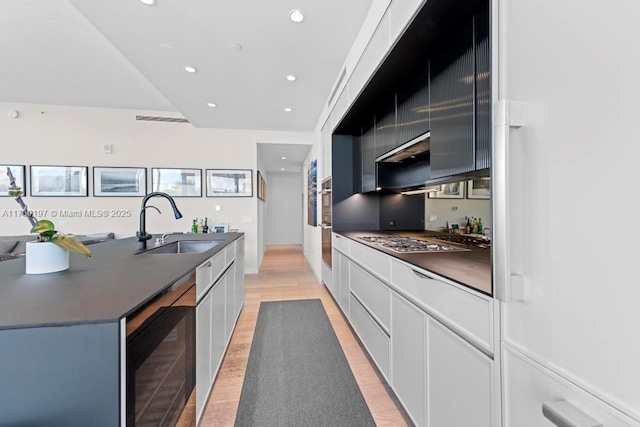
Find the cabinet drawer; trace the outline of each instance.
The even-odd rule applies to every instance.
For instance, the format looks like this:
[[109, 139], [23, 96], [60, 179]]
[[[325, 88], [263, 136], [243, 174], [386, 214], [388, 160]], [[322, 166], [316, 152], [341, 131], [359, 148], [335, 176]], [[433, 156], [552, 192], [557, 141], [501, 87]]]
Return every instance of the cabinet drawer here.
[[491, 298], [470, 292], [436, 278], [429, 273], [416, 267], [412, 267], [395, 260], [391, 260], [391, 283], [404, 292], [404, 296], [416, 303], [430, 315], [493, 354], [493, 302]]
[[391, 292], [387, 285], [385, 285], [356, 264], [350, 262], [350, 287], [351, 291], [366, 307], [389, 332], [390, 329], [390, 298]]
[[225, 249], [225, 266], [229, 265], [235, 259], [236, 255], [236, 243], [235, 241], [228, 245]]
[[333, 245], [335, 248], [340, 250], [346, 254], [349, 254], [349, 239], [343, 236], [333, 233], [332, 237], [332, 241]]
[[199, 301], [202, 297], [219, 277], [226, 267], [225, 260], [225, 251], [221, 251], [199, 266], [196, 270], [196, 280], [197, 298]]
[[350, 299], [350, 321], [357, 334], [381, 372], [387, 381], [389, 381], [389, 361], [390, 357], [389, 338], [369, 315], [356, 299], [351, 294]]
[[351, 240], [350, 245], [350, 252], [349, 254], [351, 258], [379, 276], [386, 281], [389, 281], [390, 277], [390, 264], [391, 258], [390, 256], [361, 244]]
[[523, 427], [554, 426], [543, 414], [543, 402], [551, 402], [566, 401], [580, 412], [607, 427], [640, 426], [640, 424], [593, 396], [546, 368], [529, 359], [507, 346], [503, 346], [503, 361], [505, 369], [504, 377], [505, 413], [505, 425]]

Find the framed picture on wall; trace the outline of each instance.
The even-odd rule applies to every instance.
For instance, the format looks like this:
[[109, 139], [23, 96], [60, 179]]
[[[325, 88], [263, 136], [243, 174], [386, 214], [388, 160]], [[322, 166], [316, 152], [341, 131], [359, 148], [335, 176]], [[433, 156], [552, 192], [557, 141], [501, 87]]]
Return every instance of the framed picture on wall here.
[[25, 169], [25, 165], [0, 165], [0, 197], [15, 197], [13, 196], [9, 196], [8, 192], [10, 185], [10, 179], [8, 175], [8, 169], [10, 169], [11, 173], [15, 179], [15, 185], [21, 188], [23, 194], [26, 194]]
[[146, 168], [126, 167], [93, 167], [93, 195], [97, 197], [138, 197], [146, 195]]
[[479, 178], [467, 181], [467, 199], [490, 199], [491, 189], [491, 182], [490, 178], [486, 177], [487, 178]]
[[436, 192], [432, 192], [428, 193], [428, 198], [433, 199], [463, 199], [465, 195], [464, 190], [465, 186], [465, 182], [464, 181], [460, 182], [457, 182], [440, 185], [440, 190]]
[[232, 170], [224, 169], [206, 169], [206, 197], [252, 197], [252, 169], [236, 169]]
[[73, 197], [88, 197], [88, 167], [84, 166], [39, 166], [30, 166], [30, 176], [31, 196]]
[[257, 195], [258, 199], [265, 201], [266, 201], [266, 183], [261, 174], [260, 171], [257, 171]]
[[166, 193], [173, 197], [202, 197], [202, 169], [159, 168], [152, 168], [152, 191], [157, 191]]
[[313, 226], [317, 226], [317, 159], [311, 162], [309, 166], [307, 180], [307, 195], [308, 199], [307, 212], [307, 221], [308, 225]]

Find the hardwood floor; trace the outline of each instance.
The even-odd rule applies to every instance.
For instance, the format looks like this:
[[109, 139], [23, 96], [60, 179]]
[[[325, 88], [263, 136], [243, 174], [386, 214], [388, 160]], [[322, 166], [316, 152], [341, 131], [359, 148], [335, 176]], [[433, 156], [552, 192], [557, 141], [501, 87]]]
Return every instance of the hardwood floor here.
[[364, 397], [375, 421], [378, 426], [406, 426], [411, 424], [407, 416], [373, 366], [324, 285], [318, 283], [308, 265], [299, 245], [274, 245], [267, 248], [259, 275], [246, 275], [245, 305], [232, 336], [228, 350], [210, 396], [201, 424], [206, 427], [233, 426], [238, 406], [259, 308], [261, 301], [272, 301], [319, 298], [322, 302]]

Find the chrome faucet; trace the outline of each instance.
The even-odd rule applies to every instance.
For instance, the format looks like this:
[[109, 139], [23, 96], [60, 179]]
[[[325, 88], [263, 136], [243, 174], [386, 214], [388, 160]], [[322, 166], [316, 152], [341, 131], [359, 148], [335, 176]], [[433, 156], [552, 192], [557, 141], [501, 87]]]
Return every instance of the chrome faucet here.
[[152, 207], [160, 213], [160, 211], [157, 207], [153, 206], [146, 206], [147, 201], [152, 197], [156, 196], [160, 196], [164, 197], [168, 199], [173, 209], [175, 218], [178, 219], [182, 218], [182, 215], [178, 209], [172, 197], [165, 193], [161, 192], [153, 192], [148, 194], [143, 198], [142, 203], [140, 214], [140, 230], [136, 233], [137, 239], [139, 243], [138, 249], [142, 250], [147, 249], [147, 240], [151, 239], [152, 235], [146, 232], [146, 210], [148, 207]]

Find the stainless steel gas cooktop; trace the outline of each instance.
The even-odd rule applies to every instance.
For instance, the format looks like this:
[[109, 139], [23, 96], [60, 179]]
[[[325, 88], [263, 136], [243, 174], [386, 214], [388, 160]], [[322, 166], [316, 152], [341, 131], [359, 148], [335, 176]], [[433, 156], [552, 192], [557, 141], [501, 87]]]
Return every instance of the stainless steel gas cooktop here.
[[437, 252], [447, 252], [466, 251], [470, 250], [457, 246], [447, 245], [442, 243], [424, 240], [420, 240], [412, 238], [400, 236], [362, 236], [358, 238], [367, 242], [377, 244], [385, 248], [398, 253], [414, 253]]

